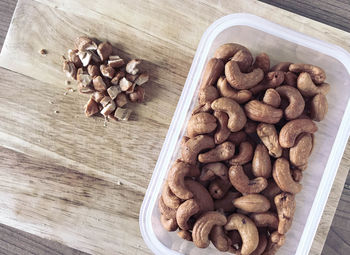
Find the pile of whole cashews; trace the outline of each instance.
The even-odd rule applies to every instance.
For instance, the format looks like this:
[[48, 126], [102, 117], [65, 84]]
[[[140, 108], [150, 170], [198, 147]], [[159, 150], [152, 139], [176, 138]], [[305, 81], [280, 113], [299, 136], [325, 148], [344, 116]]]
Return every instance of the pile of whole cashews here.
[[181, 156], [170, 169], [159, 200], [162, 226], [169, 231], [178, 231], [178, 236], [194, 243], [198, 248], [207, 248], [211, 242], [219, 251], [245, 255], [275, 254], [285, 241], [285, 235], [291, 227], [296, 206], [295, 195], [302, 190], [301, 180], [314, 145], [314, 135], [318, 128], [314, 122], [323, 120], [328, 110], [326, 95], [329, 91], [330, 85], [325, 83], [326, 73], [319, 67], [308, 64], [295, 64], [288, 62], [282, 62], [270, 68], [270, 57], [263, 52], [254, 59], [250, 51], [240, 44], [228, 43], [219, 47], [206, 65], [200, 87], [198, 105], [193, 112], [187, 127], [187, 135], [183, 138], [181, 146]]

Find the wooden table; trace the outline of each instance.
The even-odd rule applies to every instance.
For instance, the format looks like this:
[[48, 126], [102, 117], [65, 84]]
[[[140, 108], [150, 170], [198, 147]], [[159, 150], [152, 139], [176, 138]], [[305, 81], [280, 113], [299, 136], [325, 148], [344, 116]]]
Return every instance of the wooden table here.
[[[50, 213], [55, 213], [55, 205], [59, 200], [59, 210], [63, 212], [61, 221], [66, 219], [64, 213], [83, 212], [76, 208], [81, 203], [89, 202], [88, 198], [80, 202], [79, 195], [91, 196], [102, 201], [98, 206], [105, 206], [108, 201], [103, 199], [105, 195], [103, 191], [107, 187], [111, 192], [107, 195], [113, 199], [120, 199], [120, 194], [129, 194], [136, 191], [134, 199], [137, 203], [132, 203], [130, 208], [108, 208], [113, 212], [117, 211], [120, 217], [129, 216], [122, 223], [130, 222], [130, 227], [135, 228], [133, 240], [127, 235], [123, 241], [118, 254], [146, 254], [150, 253], [141, 239], [137, 225], [139, 206], [142, 200], [144, 189], [140, 189], [132, 182], [117, 186], [117, 177], [110, 182], [103, 180], [112, 176], [95, 176], [92, 169], [82, 169], [82, 165], [77, 165], [70, 161], [64, 165], [59, 164], [61, 158], [39, 158], [33, 157], [33, 150], [40, 150], [40, 146], [29, 149], [25, 146], [20, 147], [15, 137], [5, 137], [4, 133], [0, 133], [0, 154], [3, 164], [0, 170], [1, 182], [6, 184], [0, 189], [6, 195], [6, 188], [13, 188], [10, 183], [19, 184], [18, 189], [10, 192], [23, 192], [22, 196], [35, 197], [31, 202], [37, 203], [35, 208], [39, 211], [47, 206], [52, 207], [52, 211], [46, 211], [46, 215], [39, 215], [37, 219], [28, 216], [30, 207], [20, 204], [13, 208], [5, 201], [0, 201], [1, 210], [11, 212], [15, 210], [16, 215], [12, 217], [6, 217], [6, 224], [36, 234], [32, 235], [5, 225], [0, 225], [0, 254], [84, 254], [80, 251], [71, 249], [61, 243], [72, 246], [77, 243], [94, 253], [102, 253], [99, 244], [95, 245], [91, 239], [93, 233], [84, 233], [89, 239], [70, 240], [75, 234], [69, 235], [72, 228], [70, 224], [81, 224], [81, 222], [72, 222], [65, 225], [44, 226], [50, 223]], [[312, 248], [311, 254], [320, 254], [326, 237], [327, 240], [323, 250], [323, 254], [350, 254], [349, 240], [350, 234], [349, 228], [350, 224], [349, 193], [350, 179], [349, 175], [343, 190], [346, 173], [349, 168], [349, 144], [343, 159]], [[266, 1], [292, 11], [348, 31], [350, 30], [349, 17], [350, 4], [346, 4], [339, 1], [319, 1], [316, 7], [312, 0], [304, 1]], [[163, 116], [158, 116], [159, 128], [153, 135], [158, 135], [163, 139], [173, 111], [185, 77], [174, 73], [170, 78], [174, 97], [169, 99], [169, 105], [172, 105]], [[24, 87], [30, 83], [30, 87], [19, 92], [35, 91], [42, 83], [20, 74], [0, 69], [0, 73], [3, 78], [0, 82], [8, 94], [14, 81]], [[17, 0], [1, 0], [0, 5], [0, 47], [1, 47]], [[214, 16], [220, 16], [229, 12], [230, 6], [229, 2], [219, 3], [211, 1], [204, 1], [204, 3], [192, 6], [198, 15], [205, 14], [200, 12], [199, 6], [208, 11], [212, 10]], [[193, 36], [193, 40], [185, 41], [184, 45], [176, 45], [186, 51], [185, 56], [193, 54], [202, 31], [197, 31]], [[162, 142], [154, 143], [150, 148], [156, 151], [148, 159], [143, 159], [147, 167], [153, 167]], [[263, 7], [266, 12], [272, 12], [272, 8], [256, 2], [251, 2], [252, 12], [259, 13], [259, 7]], [[66, 238], [49, 231], [53, 227], [61, 227], [63, 232], [67, 234]], [[185, 64], [181, 67], [175, 67], [186, 75], [191, 61], [177, 64]], [[61, 103], [62, 111], [68, 110], [64, 107], [71, 107], [73, 98]], [[146, 175], [140, 177], [145, 187], [151, 175], [151, 169]], [[54, 193], [77, 192], [78, 196], [71, 196], [69, 201], [64, 195]], [[34, 169], [27, 183], [23, 181], [27, 177], [25, 169]], [[273, 10], [282, 15], [289, 16], [289, 13], [279, 10]], [[175, 32], [169, 34], [174, 41], [179, 35]], [[141, 123], [150, 116], [140, 114]], [[40, 142], [40, 137], [36, 137], [36, 145], [45, 142], [45, 138]], [[69, 185], [73, 179], [76, 186], [70, 189]], [[11, 169], [13, 177], [3, 172]], [[159, 74], [160, 80], [154, 81], [161, 84], [163, 76]], [[85, 187], [85, 183], [93, 183], [92, 187]], [[334, 213], [335, 215], [327, 238], [327, 235]], [[37, 190], [26, 190], [34, 187], [42, 187]], [[11, 105], [5, 109], [2, 105], [0, 110], [9, 110]], [[79, 114], [79, 107], [72, 110]], [[138, 30], [132, 30], [137, 38]], [[93, 162], [88, 162], [87, 166], [94, 166]], [[97, 194], [90, 194], [91, 190], [96, 190]], [[149, 109], [156, 107], [150, 102]], [[273, 18], [278, 23], [278, 14]], [[55, 93], [57, 101], [62, 99]], [[54, 182], [58, 180], [62, 180], [59, 185]], [[341, 199], [336, 212], [335, 211], [339, 199]], [[36, 235], [52, 240], [38, 238]], [[168, 17], [161, 15], [160, 20]], [[24, 224], [29, 218], [31, 223]], [[42, 183], [31, 183], [40, 181], [46, 180]], [[46, 200], [46, 205], [39, 203]], [[248, 6], [241, 5], [242, 10]], [[57, 189], [50, 190], [51, 185]], [[27, 199], [18, 202], [26, 203]], [[54, 199], [50, 205], [49, 199]], [[135, 51], [142, 52], [142, 48]], [[91, 209], [95, 213], [100, 211]], [[141, 8], [138, 14], [142, 15]], [[102, 221], [108, 219], [101, 217]], [[81, 99], [77, 104], [82, 104]], [[155, 97], [156, 93], [150, 95]]]

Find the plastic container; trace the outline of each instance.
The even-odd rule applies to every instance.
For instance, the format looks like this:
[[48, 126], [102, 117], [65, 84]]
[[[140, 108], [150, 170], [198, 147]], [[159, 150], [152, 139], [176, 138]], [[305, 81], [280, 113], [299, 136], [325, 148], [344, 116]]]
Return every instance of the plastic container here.
[[308, 254], [318, 225], [348, 139], [350, 130], [350, 108], [349, 104], [350, 92], [350, 54], [339, 47], [310, 37], [283, 27], [256, 16], [248, 14], [232, 14], [215, 21], [205, 32], [200, 42], [163, 146], [147, 191], [140, 211], [140, 227], [143, 238], [150, 249], [156, 254], [222, 254], [211, 245], [206, 249], [198, 249], [192, 243], [180, 239], [174, 232], [170, 233], [164, 230], [159, 220], [158, 199], [160, 195], [162, 185], [167, 175], [169, 167], [178, 156], [181, 139], [185, 133], [187, 122], [197, 101], [199, 83], [205, 64], [213, 55], [216, 48], [222, 44], [230, 42], [241, 43], [254, 53], [267, 52], [274, 64], [279, 61], [302, 62], [318, 65], [326, 70], [327, 76], [327, 82], [331, 84], [331, 91], [327, 97], [329, 104], [329, 111], [325, 120], [317, 124], [319, 129], [315, 136], [315, 146], [302, 182], [303, 190], [296, 196], [297, 207], [292, 227], [287, 234], [286, 243], [278, 253], [283, 255], [296, 254]]

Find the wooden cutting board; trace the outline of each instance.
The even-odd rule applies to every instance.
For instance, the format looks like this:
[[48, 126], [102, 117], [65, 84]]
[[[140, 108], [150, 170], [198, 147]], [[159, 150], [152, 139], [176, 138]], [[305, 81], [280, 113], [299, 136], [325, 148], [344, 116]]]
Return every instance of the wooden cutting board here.
[[[216, 19], [227, 14], [237, 12], [249, 12], [263, 17], [285, 26], [326, 41], [337, 44], [350, 51], [350, 34], [328, 26], [256, 1], [161, 1], [151, 0], [147, 1], [69, 0], [19, 0], [0, 58], [0, 65], [15, 72], [1, 69], [0, 118], [0, 155], [3, 163], [0, 168], [0, 222], [49, 239], [56, 240], [79, 250], [95, 254], [150, 254], [139, 233], [138, 218], [140, 206], [193, 58], [198, 43], [203, 32]], [[103, 124], [103, 119], [85, 117], [81, 111], [88, 97], [74, 92], [66, 92], [65, 78], [61, 71], [61, 56], [72, 46], [74, 38], [82, 34], [110, 41], [117, 49], [121, 56], [145, 59], [143, 67], [150, 71], [151, 79], [146, 88], [147, 97], [144, 104], [132, 106], [136, 113], [135, 121]], [[320, 254], [337, 205], [350, 163], [348, 145], [310, 254]], [[45, 57], [37, 52], [44, 48], [49, 52]]]

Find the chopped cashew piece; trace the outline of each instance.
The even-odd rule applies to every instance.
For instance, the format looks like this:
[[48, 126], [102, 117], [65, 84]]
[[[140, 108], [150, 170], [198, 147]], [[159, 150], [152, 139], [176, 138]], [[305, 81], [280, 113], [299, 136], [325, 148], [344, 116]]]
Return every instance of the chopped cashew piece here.
[[122, 120], [126, 121], [130, 119], [129, 118], [132, 112], [132, 110], [128, 109], [120, 108], [118, 107], [115, 112], [114, 117], [118, 119], [118, 120]]
[[129, 61], [126, 66], [126, 72], [130, 74], [135, 75], [138, 73], [139, 69], [135, 68], [141, 63], [141, 60], [134, 59], [130, 61]]

